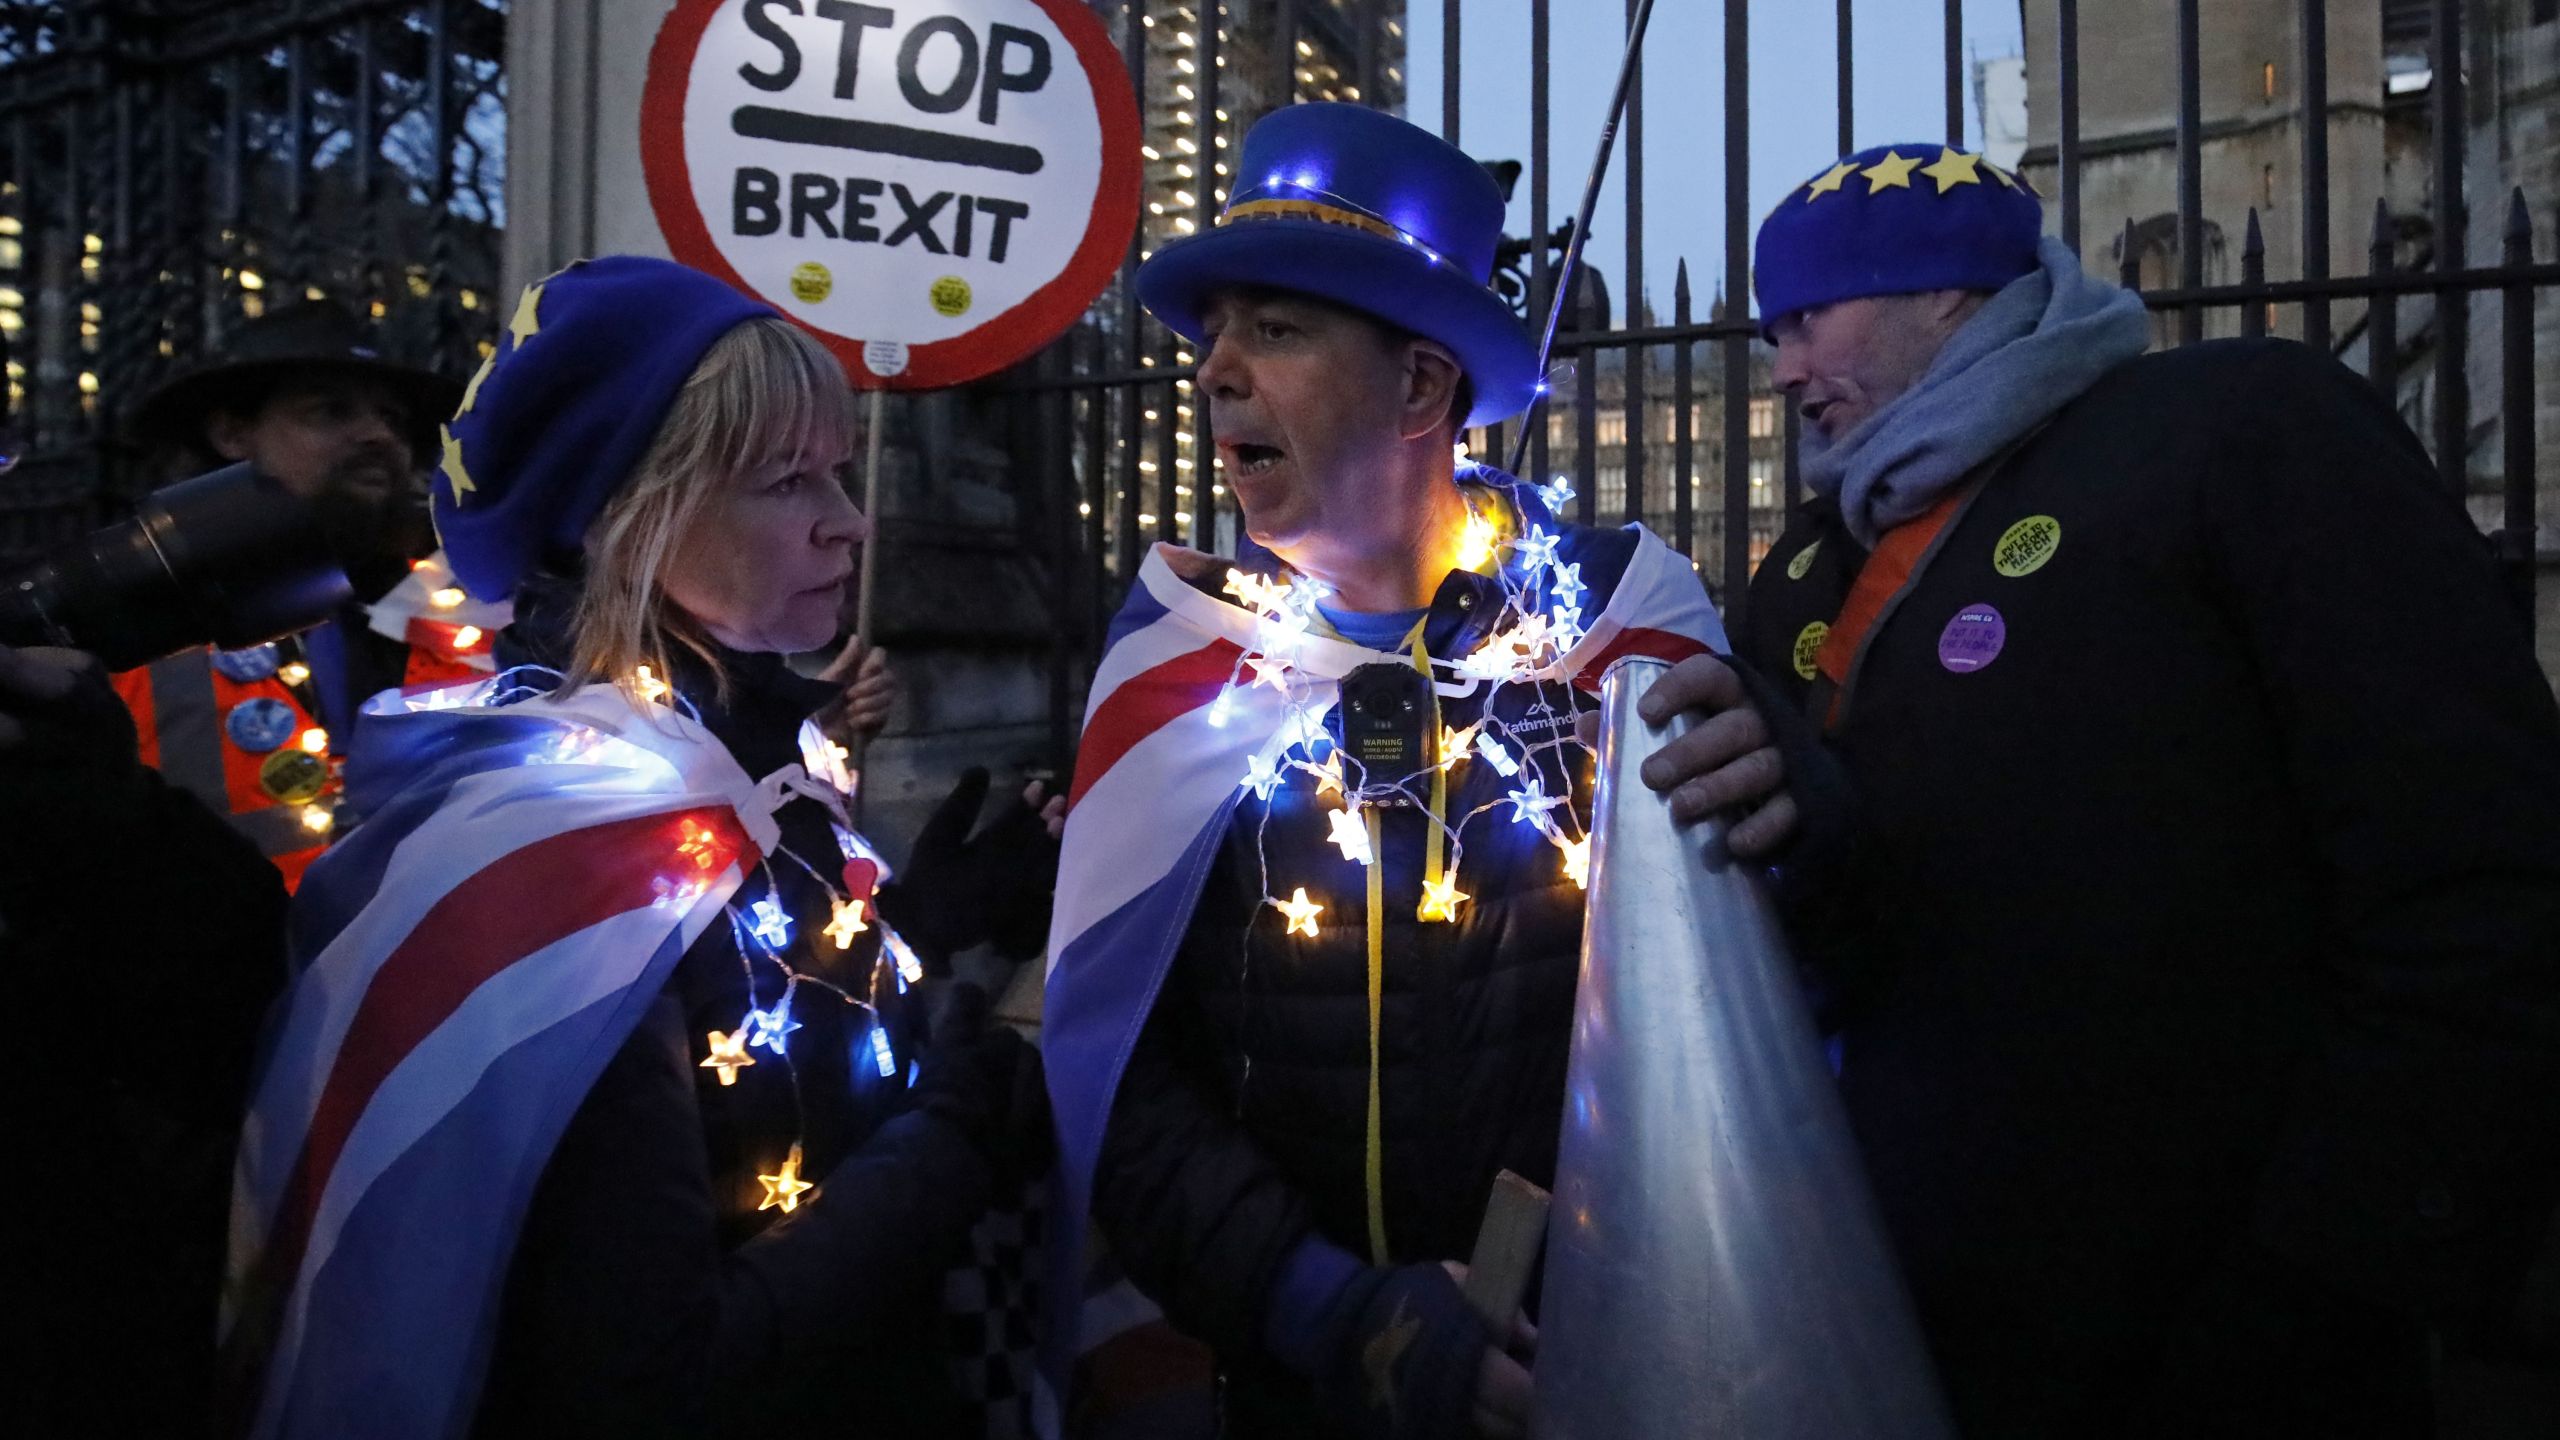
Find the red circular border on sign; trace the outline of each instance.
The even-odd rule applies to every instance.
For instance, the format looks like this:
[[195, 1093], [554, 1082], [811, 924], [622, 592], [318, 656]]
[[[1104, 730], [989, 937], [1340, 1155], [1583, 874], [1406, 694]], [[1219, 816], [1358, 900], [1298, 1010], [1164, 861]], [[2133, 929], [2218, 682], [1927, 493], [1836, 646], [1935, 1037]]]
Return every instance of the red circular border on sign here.
[[861, 360], [862, 341], [820, 330], [744, 281], [720, 251], [694, 201], [683, 133], [685, 101], [693, 62], [708, 24], [729, 0], [678, 0], [654, 40], [643, 93], [640, 138], [647, 189], [658, 223], [674, 257], [766, 302], [828, 344], [857, 388], [929, 389], [963, 384], [1019, 363], [1064, 332], [1101, 292], [1126, 253], [1137, 222], [1141, 183], [1139, 119], [1135, 97], [1117, 51], [1097, 14], [1074, 0], [1033, 0], [1072, 46], [1096, 101], [1103, 153], [1095, 204], [1082, 240], [1062, 272], [1019, 303], [950, 339], [910, 346], [909, 368], [897, 377], [878, 377]]

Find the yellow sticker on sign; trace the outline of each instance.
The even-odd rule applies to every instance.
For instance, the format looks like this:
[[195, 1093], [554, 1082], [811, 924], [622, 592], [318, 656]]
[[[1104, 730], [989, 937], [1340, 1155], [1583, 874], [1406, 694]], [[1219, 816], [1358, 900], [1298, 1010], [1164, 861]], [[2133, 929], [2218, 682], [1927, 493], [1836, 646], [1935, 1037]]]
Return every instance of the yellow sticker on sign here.
[[1797, 552], [1787, 564], [1785, 573], [1790, 580], [1801, 580], [1808, 573], [1822, 542], [1818, 538]]
[[1830, 625], [1818, 620], [1809, 623], [1799, 632], [1794, 642], [1792, 654], [1793, 667], [1801, 679], [1812, 681], [1818, 673], [1817, 657], [1829, 633]]
[[817, 262], [804, 262], [795, 268], [790, 279], [790, 288], [795, 298], [803, 303], [815, 304], [825, 300], [832, 290], [832, 274], [826, 266]]
[[2002, 534], [1995, 547], [1994, 567], [2001, 576], [2015, 578], [2031, 574], [2049, 562], [2059, 547], [2062, 526], [2050, 515], [2034, 515], [2016, 522]]
[[961, 277], [947, 275], [934, 281], [929, 288], [928, 298], [934, 310], [944, 317], [957, 317], [967, 312], [973, 301], [972, 287]]

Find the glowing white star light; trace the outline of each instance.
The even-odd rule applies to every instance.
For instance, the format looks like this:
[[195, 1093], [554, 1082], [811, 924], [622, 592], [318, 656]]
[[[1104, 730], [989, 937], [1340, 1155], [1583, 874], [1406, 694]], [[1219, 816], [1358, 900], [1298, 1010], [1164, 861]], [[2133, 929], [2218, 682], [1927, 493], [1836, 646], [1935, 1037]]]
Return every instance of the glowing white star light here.
[[1548, 811], [1564, 803], [1563, 797], [1546, 795], [1540, 775], [1532, 774], [1524, 785], [1511, 791], [1506, 798], [1513, 809], [1513, 819], [1518, 823], [1534, 823]]
[[1257, 754], [1248, 758], [1248, 770], [1242, 783], [1253, 791], [1257, 799], [1267, 802], [1274, 791], [1284, 783], [1285, 773], [1268, 754]]
[[777, 949], [789, 943], [793, 923], [776, 899], [768, 897], [757, 900], [751, 907], [750, 932], [769, 947]]
[[1327, 839], [1339, 847], [1346, 858], [1364, 866], [1373, 865], [1375, 861], [1365, 825], [1355, 808], [1330, 812], [1328, 819], [1331, 832]]

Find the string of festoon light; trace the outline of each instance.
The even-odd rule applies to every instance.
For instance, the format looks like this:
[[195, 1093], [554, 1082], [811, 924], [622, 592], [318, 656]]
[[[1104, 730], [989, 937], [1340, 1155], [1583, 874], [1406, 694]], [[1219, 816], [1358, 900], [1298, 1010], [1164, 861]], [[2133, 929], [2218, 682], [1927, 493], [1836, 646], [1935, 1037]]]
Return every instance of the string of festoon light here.
[[[1471, 896], [1458, 887], [1467, 829], [1474, 820], [1508, 806], [1511, 822], [1531, 826], [1558, 850], [1565, 876], [1587, 889], [1590, 839], [1567, 794], [1547, 794], [1538, 758], [1549, 750], [1588, 751], [1569, 724], [1541, 724], [1533, 737], [1499, 716], [1496, 700], [1502, 687], [1562, 680], [1561, 661], [1585, 635], [1581, 566], [1559, 559], [1560, 535], [1532, 522], [1522, 534], [1506, 531], [1507, 514], [1488, 515], [1489, 487], [1470, 480], [1461, 449], [1461, 481], [1469, 512], [1461, 537], [1460, 568], [1477, 572], [1493, 561], [1505, 602], [1488, 639], [1464, 657], [1433, 662], [1488, 687], [1479, 718], [1462, 727], [1440, 725], [1435, 753], [1422, 768], [1404, 775], [1377, 775], [1327, 734], [1315, 682], [1293, 662], [1317, 621], [1317, 604], [1331, 592], [1322, 582], [1293, 572], [1273, 578], [1230, 567], [1222, 591], [1260, 619], [1209, 710], [1212, 723], [1228, 724], [1236, 713], [1231, 697], [1242, 688], [1269, 687], [1283, 697], [1282, 718], [1270, 737], [1252, 752], [1239, 785], [1265, 804], [1261, 825], [1267, 830], [1272, 796], [1303, 774], [1319, 799], [1331, 795], [1342, 803], [1328, 815], [1329, 842], [1364, 869], [1379, 863], [1363, 812], [1401, 798], [1430, 819], [1447, 854], [1424, 878], [1417, 920], [1454, 923]], [[1505, 794], [1453, 818], [1440, 814], [1427, 790], [1435, 777], [1463, 765], [1490, 765], [1500, 778], [1521, 780]], [[1274, 885], [1263, 831], [1256, 831], [1264, 902], [1286, 920], [1286, 932], [1316, 938], [1325, 903], [1310, 898], [1305, 885]], [[1553, 514], [1575, 494], [1564, 476], [1535, 489]], [[1540, 688], [1519, 719], [1553, 721], [1557, 715]]]

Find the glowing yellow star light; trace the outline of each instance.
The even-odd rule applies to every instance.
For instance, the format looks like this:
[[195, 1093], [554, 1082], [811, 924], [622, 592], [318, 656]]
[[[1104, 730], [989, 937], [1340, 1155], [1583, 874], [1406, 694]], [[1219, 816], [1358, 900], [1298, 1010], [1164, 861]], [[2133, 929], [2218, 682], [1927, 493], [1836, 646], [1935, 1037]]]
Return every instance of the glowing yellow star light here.
[[1266, 655], [1253, 655], [1247, 659], [1246, 664], [1253, 672], [1255, 684], [1267, 685], [1271, 688], [1286, 693], [1289, 662]]
[[1444, 725], [1440, 730], [1439, 747], [1439, 769], [1445, 772], [1454, 768], [1466, 755], [1475, 734], [1476, 727], [1471, 724], [1461, 729], [1453, 729]]
[[316, 834], [327, 834], [334, 826], [334, 812], [317, 805], [305, 806], [301, 814], [301, 819], [305, 829]]
[[448, 426], [439, 426], [442, 442], [442, 457], [440, 469], [451, 485], [454, 505], [460, 505], [465, 494], [474, 491], [476, 487], [466, 468], [461, 441], [453, 435]]
[[1844, 161], [1814, 180], [1808, 187], [1807, 204], [1827, 193], [1839, 192], [1847, 179], [1858, 171], [1854, 164]]
[[651, 666], [641, 665], [635, 669], [634, 684], [645, 702], [656, 702], [669, 693], [671, 687], [654, 676]]
[[1329, 754], [1321, 766], [1315, 767], [1317, 792], [1319, 796], [1329, 793], [1340, 797], [1345, 794], [1343, 773], [1339, 751]]
[[1498, 536], [1492, 524], [1481, 515], [1471, 514], [1462, 533], [1457, 561], [1459, 568], [1471, 571], [1480, 570], [1493, 556]]
[[787, 1214], [797, 1209], [802, 1194], [815, 1188], [814, 1183], [799, 1179], [803, 1156], [801, 1146], [795, 1142], [777, 1174], [756, 1176], [765, 1189], [765, 1194], [758, 1207], [759, 1211], [777, 1207]]
[[1559, 841], [1565, 875], [1581, 888], [1587, 890], [1590, 859], [1590, 838], [1586, 836], [1578, 839]]
[[325, 728], [315, 727], [306, 728], [299, 737], [299, 746], [304, 752], [314, 755], [325, 755], [329, 748], [329, 737]]
[[278, 678], [287, 686], [298, 686], [308, 680], [311, 673], [307, 664], [298, 661], [285, 664], [278, 672]]
[[839, 950], [849, 949], [854, 936], [871, 928], [864, 921], [865, 902], [861, 900], [838, 900], [833, 903], [833, 917], [823, 929]]
[[1425, 881], [1417, 916], [1420, 921], [1454, 922], [1456, 918], [1456, 906], [1472, 897], [1456, 889], [1454, 870], [1435, 880]]
[[757, 1063], [747, 1051], [750, 1029], [743, 1024], [737, 1031], [725, 1034], [716, 1030], [708, 1033], [709, 1055], [697, 1067], [715, 1069], [723, 1087], [736, 1084], [736, 1071]]
[[1305, 935], [1313, 939], [1318, 933], [1315, 918], [1326, 907], [1309, 901], [1305, 887], [1296, 887], [1290, 901], [1270, 901], [1287, 918], [1287, 928], [1284, 933]]
[[467, 650], [477, 645], [483, 637], [483, 632], [478, 626], [464, 625], [456, 630], [452, 640], [453, 647], [457, 650]]
[[1869, 181], [1871, 194], [1886, 188], [1910, 188], [1910, 174], [1920, 163], [1918, 157], [1900, 157], [1897, 152], [1889, 151], [1880, 161], [1860, 172]]
[[1355, 809], [1332, 811], [1328, 818], [1331, 833], [1327, 838], [1342, 850], [1345, 857], [1365, 866], [1375, 863], [1365, 825]]
[[1982, 157], [1942, 147], [1940, 158], [1918, 171], [1937, 182], [1937, 193], [1943, 194], [1958, 185], [1968, 184], [1979, 185], [1981, 181], [1978, 170]]

